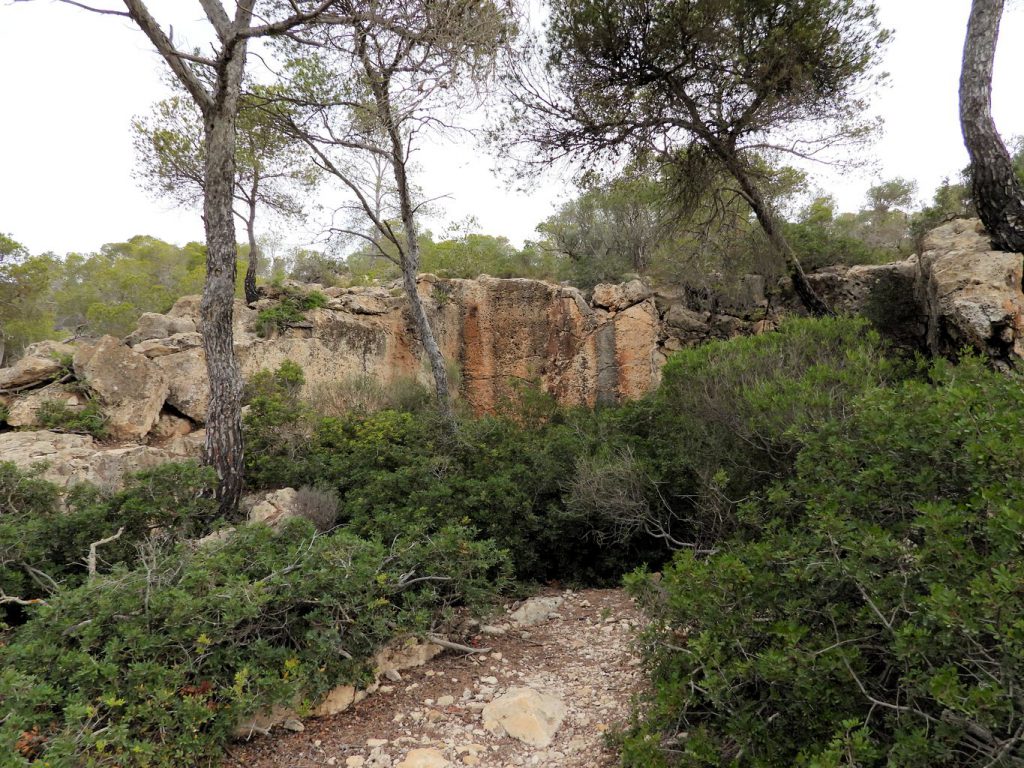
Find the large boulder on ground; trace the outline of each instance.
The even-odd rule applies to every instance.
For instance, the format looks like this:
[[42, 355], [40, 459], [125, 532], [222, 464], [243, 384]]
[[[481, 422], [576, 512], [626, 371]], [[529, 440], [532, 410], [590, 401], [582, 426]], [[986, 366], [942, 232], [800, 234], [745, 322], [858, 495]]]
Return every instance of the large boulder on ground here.
[[166, 403], [196, 423], [205, 423], [209, 401], [209, 387], [205, 354], [201, 347], [194, 347], [178, 353], [153, 358], [152, 362], [162, 373], [167, 383]]
[[153, 313], [144, 313], [139, 319], [136, 330], [124, 340], [130, 346], [134, 346], [146, 340], [163, 339], [177, 334], [192, 333], [196, 331], [195, 321], [189, 316], [175, 316]]
[[13, 366], [0, 369], [0, 390], [11, 390], [40, 384], [53, 379], [64, 370], [64, 360], [74, 355], [74, 346], [53, 341], [44, 341], [29, 346], [21, 357]]
[[652, 295], [652, 291], [640, 280], [633, 280], [622, 284], [600, 284], [594, 287], [592, 301], [594, 306], [614, 311], [621, 311], [640, 303]]
[[114, 488], [122, 485], [125, 475], [172, 461], [179, 460], [185, 457], [167, 450], [141, 446], [131, 446], [119, 448], [105, 448], [91, 437], [85, 435], [58, 433], [45, 430], [0, 433], [0, 458], [12, 462], [23, 470], [31, 470], [41, 464], [46, 465], [39, 476], [64, 488], [77, 483], [88, 482], [107, 488]]
[[80, 346], [74, 354], [74, 369], [76, 377], [87, 385], [101, 400], [111, 438], [119, 440], [140, 440], [149, 432], [157, 421], [169, 393], [165, 376], [148, 358], [133, 351], [112, 336], [105, 336], [96, 343]]
[[938, 354], [957, 354], [963, 346], [968, 346], [988, 355], [1003, 365], [1019, 365], [1024, 357], [1024, 257], [1020, 254], [992, 250], [989, 237], [978, 219], [950, 221], [926, 235], [919, 263], [918, 292], [928, 318], [927, 344], [930, 350]]

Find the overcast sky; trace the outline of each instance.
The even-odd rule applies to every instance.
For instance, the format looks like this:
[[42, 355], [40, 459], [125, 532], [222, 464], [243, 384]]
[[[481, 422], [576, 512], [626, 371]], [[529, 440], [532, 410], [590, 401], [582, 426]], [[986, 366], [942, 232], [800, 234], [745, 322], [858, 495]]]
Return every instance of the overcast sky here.
[[[203, 238], [198, 212], [177, 210], [141, 191], [134, 181], [130, 120], [166, 94], [161, 81], [163, 64], [151, 50], [146, 39], [123, 18], [99, 16], [48, 0], [15, 3], [0, 0], [0, 228], [34, 252], [95, 251], [101, 244], [147, 233], [178, 244]], [[883, 67], [891, 76], [891, 86], [877, 96], [877, 110], [885, 119], [885, 134], [875, 145], [878, 173], [839, 177], [822, 174], [817, 183], [836, 196], [842, 209], [857, 209], [871, 181], [900, 175], [918, 181], [922, 198], [927, 198], [943, 176], [953, 175], [967, 163], [957, 117], [957, 81], [969, 0], [878, 0], [884, 24], [896, 32]], [[423, 155], [420, 182], [429, 195], [452, 195], [444, 204], [444, 221], [475, 216], [482, 232], [507, 236], [517, 243], [534, 236], [533, 228], [573, 191], [569, 181], [549, 180], [529, 194], [514, 194], [490, 172], [491, 162], [474, 146], [435, 146]], [[1024, 133], [1024, 101], [1020, 97], [1019, 73], [1024, 59], [1024, 11], [1010, 3], [1001, 34], [994, 89], [994, 113], [1003, 137]], [[175, 22], [178, 34], [201, 15], [195, 0], [152, 0], [154, 15]]]

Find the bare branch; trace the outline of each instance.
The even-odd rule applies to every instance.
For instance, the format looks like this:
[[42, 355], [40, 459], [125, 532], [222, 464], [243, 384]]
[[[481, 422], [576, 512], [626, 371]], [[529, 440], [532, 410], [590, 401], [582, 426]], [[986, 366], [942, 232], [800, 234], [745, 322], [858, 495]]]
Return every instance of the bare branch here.
[[89, 545], [89, 552], [87, 561], [88, 575], [90, 579], [95, 577], [97, 572], [97, 551], [98, 547], [112, 542], [120, 538], [124, 531], [123, 526], [118, 529], [117, 533], [113, 535], [94, 542]]

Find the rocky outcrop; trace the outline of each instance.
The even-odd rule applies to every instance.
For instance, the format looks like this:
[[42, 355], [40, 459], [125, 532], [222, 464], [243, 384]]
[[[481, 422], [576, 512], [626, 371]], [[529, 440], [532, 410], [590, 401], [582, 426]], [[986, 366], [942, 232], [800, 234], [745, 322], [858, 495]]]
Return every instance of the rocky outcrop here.
[[96, 342], [79, 346], [74, 355], [74, 372], [79, 381], [86, 382], [90, 390], [100, 398], [107, 420], [107, 428], [114, 440], [142, 440], [157, 422], [168, 396], [168, 384], [162, 372], [145, 356], [137, 353], [112, 336], [105, 336]]
[[957, 220], [942, 226], [926, 235], [918, 266], [918, 299], [927, 311], [927, 343], [929, 350], [936, 354], [956, 355], [965, 347], [987, 354], [1002, 367], [1017, 366], [1024, 360], [1024, 263], [1020, 254], [992, 251], [988, 235], [977, 220]]
[[[594, 406], [640, 397], [657, 386], [661, 368], [670, 353], [711, 341], [773, 330], [782, 315], [801, 311], [784, 282], [771, 292], [762, 277], [748, 274], [727, 296], [696, 288], [654, 293], [640, 281], [595, 287], [590, 298], [577, 288], [524, 279], [447, 280], [423, 274], [417, 285], [444, 356], [459, 368], [460, 396], [478, 413], [496, 410], [525, 386], [538, 386], [563, 404]], [[1024, 353], [1024, 300], [1021, 255], [993, 252], [977, 220], [948, 221], [926, 237], [922, 254], [897, 263], [826, 269], [808, 276], [815, 288], [838, 312], [864, 315], [899, 345], [940, 354], [956, 354], [965, 345], [989, 355], [999, 367], [1015, 367]], [[114, 440], [155, 443], [180, 440], [205, 421], [209, 395], [198, 297], [183, 297], [166, 315], [146, 314], [124, 343], [110, 337], [73, 346], [49, 341], [32, 346], [16, 365], [0, 370], [0, 403], [7, 407], [9, 426], [32, 427], [40, 403], [57, 398], [74, 410], [91, 397], [101, 402]], [[385, 388], [413, 378], [429, 387], [431, 378], [399, 287], [327, 288], [328, 306], [308, 312], [302, 322], [281, 330], [259, 328], [259, 309], [275, 303], [270, 295], [251, 307], [238, 300], [234, 309], [235, 348], [245, 377], [292, 360], [303, 368], [309, 392], [365, 380]], [[73, 354], [76, 383], [66, 388], [67, 360]]]
[[944, 224], [925, 235], [921, 254], [898, 263], [825, 269], [808, 277], [814, 286], [839, 312], [866, 316], [888, 337], [905, 346], [938, 355], [955, 356], [966, 348], [988, 356], [998, 368], [1017, 368], [1024, 360], [1024, 257], [1020, 254], [992, 251], [988, 236], [978, 219], [957, 219]]
[[104, 488], [115, 488], [122, 484], [125, 475], [169, 462], [189, 457], [186, 446], [182, 446], [177, 450], [139, 445], [106, 448], [91, 437], [85, 435], [58, 433], [45, 430], [0, 433], [0, 459], [12, 462], [23, 470], [38, 470], [38, 476], [63, 488], [86, 481]]
[[13, 390], [34, 386], [52, 380], [65, 371], [66, 361], [75, 353], [75, 348], [70, 345], [52, 341], [44, 341], [29, 346], [22, 357], [11, 367], [0, 369], [0, 391]]

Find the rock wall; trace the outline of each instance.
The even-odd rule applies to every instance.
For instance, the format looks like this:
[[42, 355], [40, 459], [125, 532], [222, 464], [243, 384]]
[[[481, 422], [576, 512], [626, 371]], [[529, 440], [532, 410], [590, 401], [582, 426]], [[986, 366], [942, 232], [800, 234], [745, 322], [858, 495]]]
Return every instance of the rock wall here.
[[[782, 315], [801, 311], [784, 284], [769, 292], [762, 277], [749, 275], [734, 300], [684, 291], [655, 294], [640, 282], [597, 286], [589, 298], [576, 288], [523, 279], [446, 280], [423, 274], [418, 286], [445, 357], [459, 365], [461, 397], [477, 412], [490, 412], [515, 393], [518, 382], [537, 384], [563, 404], [594, 406], [640, 397], [657, 386], [661, 367], [671, 352], [711, 341], [773, 330]], [[6, 406], [9, 427], [35, 427], [37, 410], [45, 400], [62, 400], [70, 410], [83, 407], [87, 394], [102, 401], [113, 440], [150, 446], [160, 454], [125, 453], [96, 459], [102, 481], [113, 483], [126, 466], [197, 452], [207, 405], [207, 383], [198, 297], [184, 297], [166, 315], [146, 314], [125, 341], [109, 337], [71, 345], [46, 342], [32, 346], [18, 363], [0, 371], [0, 405]], [[809, 276], [813, 284], [839, 312], [865, 315], [897, 343], [938, 354], [957, 354], [965, 345], [988, 355], [1001, 368], [1019, 367], [1024, 351], [1024, 300], [1021, 255], [992, 252], [984, 232], [975, 220], [955, 220], [940, 227], [926, 237], [922, 254], [895, 264], [827, 269]], [[430, 385], [430, 378], [401, 291], [393, 286], [325, 290], [328, 306], [308, 312], [305, 320], [263, 339], [257, 332], [259, 310], [275, 303], [272, 295], [251, 306], [236, 302], [234, 333], [239, 361], [246, 377], [290, 359], [304, 368], [308, 389], [363, 376], [387, 386], [409, 376]], [[57, 474], [62, 481], [82, 475], [74, 469], [91, 450], [97, 456], [111, 449], [80, 435], [0, 433], [0, 457], [25, 464], [66, 454], [72, 468]]]

